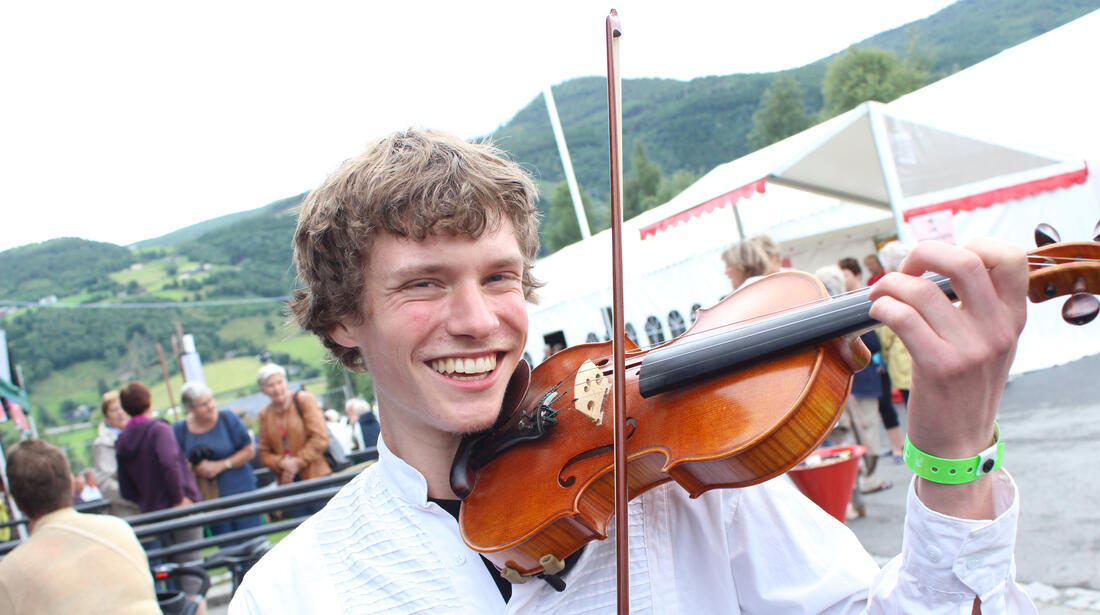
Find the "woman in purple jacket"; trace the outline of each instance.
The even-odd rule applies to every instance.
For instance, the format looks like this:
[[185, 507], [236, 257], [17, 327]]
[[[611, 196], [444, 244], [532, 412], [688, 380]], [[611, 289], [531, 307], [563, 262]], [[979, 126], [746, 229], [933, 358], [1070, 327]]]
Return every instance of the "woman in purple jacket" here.
[[[132, 417], [116, 441], [116, 456], [118, 464], [118, 479], [121, 496], [138, 504], [143, 513], [174, 507], [186, 506], [201, 499], [195, 479], [168, 423], [161, 419], [154, 419], [150, 392], [141, 382], [132, 381], [119, 390], [119, 399], [125, 412]], [[202, 539], [202, 527], [193, 527], [165, 534], [147, 548], [164, 547]], [[169, 561], [186, 562], [201, 559], [201, 550], [193, 550], [170, 556]], [[197, 594], [199, 579], [184, 578], [181, 582], [187, 595]]]

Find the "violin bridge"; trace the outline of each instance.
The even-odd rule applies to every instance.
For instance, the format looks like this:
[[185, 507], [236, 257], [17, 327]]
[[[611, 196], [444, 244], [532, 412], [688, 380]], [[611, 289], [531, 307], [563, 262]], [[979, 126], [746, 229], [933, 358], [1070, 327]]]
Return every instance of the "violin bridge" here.
[[593, 421], [598, 425], [602, 425], [605, 401], [612, 386], [611, 380], [590, 360], [586, 360], [579, 368], [575, 378], [574, 391], [576, 395], [574, 402], [575, 409]]

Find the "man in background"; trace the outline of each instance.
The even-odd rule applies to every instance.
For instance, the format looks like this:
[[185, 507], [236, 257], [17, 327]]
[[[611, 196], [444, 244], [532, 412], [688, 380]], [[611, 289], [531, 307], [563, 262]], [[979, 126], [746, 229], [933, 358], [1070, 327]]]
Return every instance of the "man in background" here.
[[29, 518], [30, 538], [0, 561], [0, 613], [41, 614], [84, 614], [156, 615], [160, 613], [147, 558], [131, 527], [118, 517], [78, 513], [74, 508], [69, 463], [61, 450], [41, 440], [27, 440], [16, 445], [8, 455], [7, 470], [11, 494], [17, 505]]
[[104, 498], [98, 486], [94, 470], [89, 468], [82, 471], [85, 485], [81, 491], [80, 496], [80, 501], [87, 502]]

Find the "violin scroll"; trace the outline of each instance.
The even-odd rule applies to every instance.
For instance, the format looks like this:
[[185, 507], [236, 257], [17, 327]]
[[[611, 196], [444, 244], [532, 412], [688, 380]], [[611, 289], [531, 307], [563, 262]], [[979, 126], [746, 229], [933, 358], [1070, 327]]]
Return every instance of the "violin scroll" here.
[[1036, 303], [1065, 295], [1069, 296], [1062, 310], [1063, 319], [1069, 324], [1082, 325], [1092, 321], [1100, 312], [1100, 303], [1094, 295], [1100, 293], [1100, 222], [1094, 229], [1092, 242], [1062, 242], [1059, 233], [1050, 225], [1043, 223], [1036, 228], [1035, 237], [1038, 248], [1028, 253], [1029, 267], [1029, 299]]

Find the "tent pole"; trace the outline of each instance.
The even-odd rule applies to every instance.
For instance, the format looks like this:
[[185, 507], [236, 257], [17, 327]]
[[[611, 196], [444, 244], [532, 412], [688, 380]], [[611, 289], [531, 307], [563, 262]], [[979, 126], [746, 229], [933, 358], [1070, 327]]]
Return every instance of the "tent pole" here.
[[869, 102], [864, 102], [866, 106], [877, 157], [882, 173], [899, 240], [906, 244], [912, 244], [912, 233], [902, 217], [901, 207], [903, 200], [888, 131], [883, 114], [873, 105]]
[[737, 227], [739, 237], [741, 241], [744, 241], [746, 237], [744, 230], [742, 221], [739, 212], [739, 208], [737, 203], [733, 201], [730, 205], [732, 209]]
[[570, 192], [582, 239], [588, 239], [591, 235], [570, 156], [567, 147], [555, 102], [553, 96], [551, 86], [547, 85], [543, 90], [545, 102], [557, 144], [567, 182]]

